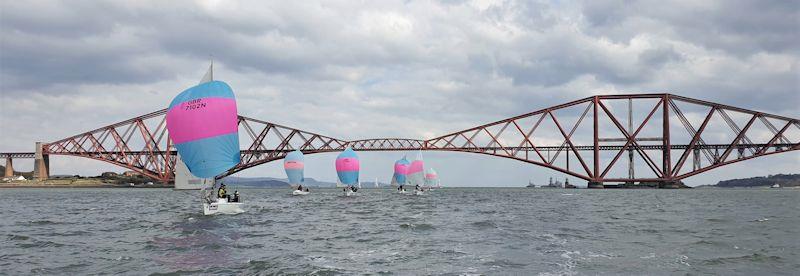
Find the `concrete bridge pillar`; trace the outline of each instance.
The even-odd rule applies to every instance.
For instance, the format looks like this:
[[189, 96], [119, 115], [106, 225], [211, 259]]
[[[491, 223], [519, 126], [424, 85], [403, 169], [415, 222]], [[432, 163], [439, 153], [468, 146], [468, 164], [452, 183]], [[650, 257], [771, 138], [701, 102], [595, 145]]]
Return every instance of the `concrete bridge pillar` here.
[[13, 167], [13, 161], [11, 157], [9, 156], [10, 157], [6, 157], [6, 159], [5, 172], [4, 177], [12, 177], [13, 175], [14, 170]]
[[602, 182], [594, 181], [589, 181], [587, 187], [587, 188], [594, 189], [604, 189], [603, 184]]
[[49, 155], [43, 152], [43, 146], [42, 142], [36, 142], [34, 169], [33, 176], [34, 180], [45, 180], [49, 178]]

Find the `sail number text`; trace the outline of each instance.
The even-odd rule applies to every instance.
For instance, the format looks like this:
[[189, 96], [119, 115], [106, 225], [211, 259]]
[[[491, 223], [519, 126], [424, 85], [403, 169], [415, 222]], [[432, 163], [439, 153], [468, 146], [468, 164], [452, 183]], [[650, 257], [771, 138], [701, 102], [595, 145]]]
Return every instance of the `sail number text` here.
[[202, 99], [196, 99], [188, 101], [184, 107], [185, 110], [193, 110], [202, 108], [206, 107], [206, 103], [202, 102]]

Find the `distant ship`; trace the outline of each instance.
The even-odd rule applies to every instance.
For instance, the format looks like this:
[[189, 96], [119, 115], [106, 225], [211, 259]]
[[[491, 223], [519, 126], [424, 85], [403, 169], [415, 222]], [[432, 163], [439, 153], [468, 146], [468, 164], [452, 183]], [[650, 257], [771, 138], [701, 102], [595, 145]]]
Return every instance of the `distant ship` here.
[[[551, 178], [550, 176], [548, 185], [543, 185], [538, 187], [539, 188], [565, 188], [569, 189], [573, 188], [577, 188], [577, 186], [570, 184], [568, 178], [566, 178], [564, 183], [563, 183], [557, 180], [555, 181], [554, 182], [552, 176]], [[533, 183], [533, 182], [529, 180], [529, 182], [527, 186], [524, 187], [533, 188], [538, 188]]]
[[552, 177], [550, 177], [549, 182], [549, 184], [544, 186], [541, 186], [541, 188], [563, 188], [563, 183], [559, 182], [561, 181], [556, 181], [554, 182]]
[[571, 189], [573, 189], [578, 188], [576, 186], [569, 183], [568, 178], [565, 179], [564, 188]]
[[770, 186], [770, 188], [780, 188], [782, 187], [778, 184], [773, 184], [775, 185]]

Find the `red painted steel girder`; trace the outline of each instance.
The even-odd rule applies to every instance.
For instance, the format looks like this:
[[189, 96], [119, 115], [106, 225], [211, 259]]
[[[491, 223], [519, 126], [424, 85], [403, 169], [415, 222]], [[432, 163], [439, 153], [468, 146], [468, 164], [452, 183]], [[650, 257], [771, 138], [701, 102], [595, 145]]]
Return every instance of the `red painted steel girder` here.
[[[785, 136], [786, 130], [793, 127], [800, 131], [800, 120], [770, 114], [668, 94], [633, 94], [631, 95], [599, 95], [578, 100], [441, 136], [426, 141], [429, 150], [445, 150], [478, 152], [490, 155], [510, 158], [543, 166], [591, 181], [603, 182], [624, 180], [634, 182], [658, 180], [663, 181], [679, 180], [726, 165], [762, 156], [800, 149], [800, 135], [796, 134], [790, 139]], [[736, 135], [728, 144], [707, 145], [702, 139], [707, 121], [703, 122], [698, 129], [687, 120], [675, 102], [702, 107], [718, 112]], [[554, 158], [545, 158], [542, 154], [544, 148], [534, 141], [537, 137], [533, 133], [545, 117], [550, 117], [557, 126], [556, 131], [561, 132], [564, 141], [561, 145], [565, 151], [573, 153], [585, 170], [585, 172], [571, 170], [568, 166], [554, 164]], [[562, 127], [559, 120], [552, 115], [555, 111], [582, 105], [594, 109], [593, 118], [594, 131], [593, 146], [573, 146], [572, 131], [568, 134], [564, 130], [577, 128], [586, 114], [585, 110], [575, 124]], [[629, 99], [634, 101], [651, 100], [655, 103], [649, 114], [639, 125], [634, 126], [635, 132], [630, 134], [610, 110], [604, 102]], [[651, 170], [655, 177], [643, 178], [607, 178], [606, 174], [612, 169], [616, 161], [625, 150], [634, 150]], [[686, 158], [695, 149], [701, 149], [707, 152], [711, 149], [723, 149], [724, 151], [705, 167], [687, 172], [681, 170]], [[637, 139], [637, 134], [654, 114], [661, 114], [661, 129], [659, 145], [639, 145], [642, 141], [646, 142], [651, 139]], [[689, 145], [678, 145], [673, 143], [670, 133], [670, 118], [677, 118], [687, 129], [688, 134], [693, 138]], [[746, 135], [751, 126], [757, 119], [763, 122], [774, 136], [766, 143], [753, 143]], [[598, 151], [605, 150], [612, 150], [619, 147], [599, 144], [610, 140], [624, 141], [625, 143], [607, 166], [602, 171], [599, 165], [603, 160]], [[607, 129], [615, 129], [622, 139], [600, 139], [597, 133], [598, 113], [603, 114], [607, 117]], [[727, 115], [728, 111], [748, 115], [750, 118], [742, 128]], [[509, 125], [514, 125], [512, 138], [502, 141], [496, 138]], [[740, 151], [747, 149], [751, 151], [751, 155], [743, 155], [733, 158], [728, 158], [735, 148]], [[583, 161], [584, 157], [592, 158], [595, 169], [591, 172]], [[675, 164], [671, 156], [675, 150], [683, 150]], [[532, 118], [537, 122], [523, 126], [519, 121]], [[499, 149], [488, 152], [484, 150], [490, 145], [497, 145]], [[782, 123], [779, 131], [768, 119]], [[520, 150], [524, 144], [534, 151], [535, 155], [530, 154], [530, 150]], [[580, 153], [585, 150], [593, 150], [589, 157]], [[482, 143], [474, 141], [486, 132]], [[517, 142], [522, 141], [518, 144], [509, 144], [509, 140]], [[781, 145], [774, 144], [779, 140], [785, 142]], [[489, 128], [499, 129], [493, 134]], [[659, 150], [659, 154], [654, 154], [652, 150]], [[661, 160], [663, 164], [658, 164], [655, 160]], [[525, 132], [526, 126], [531, 129]]]
[[[669, 181], [678, 180], [726, 165], [758, 157], [800, 149], [800, 120], [668, 94], [632, 94], [628, 95], [597, 95], [426, 140], [395, 138], [385, 138], [348, 141], [243, 116], [239, 116], [240, 136], [251, 141], [243, 144], [241, 163], [229, 171], [227, 175], [283, 158], [288, 152], [299, 149], [307, 154], [340, 151], [349, 146], [358, 151], [387, 151], [432, 150], [476, 153], [512, 159], [545, 167], [590, 181]], [[100, 160], [130, 169], [159, 180], [168, 181], [174, 177], [175, 152], [166, 134], [165, 109], [42, 145], [45, 154], [77, 156]], [[626, 149], [636, 152], [653, 174], [633, 179], [605, 176], [613, 169], [621, 155]], [[626, 130], [608, 105], [614, 100], [630, 100], [638, 106], [653, 106], [649, 115], [632, 129]], [[703, 138], [709, 118], [718, 113], [734, 134], [729, 143], [707, 144]], [[703, 123], [691, 124], [677, 103], [709, 109]], [[682, 123], [691, 141], [687, 144], [675, 144], [670, 133], [670, 120]], [[705, 167], [685, 171], [683, 166], [689, 155], [695, 154], [698, 149], [709, 161]], [[762, 124], [772, 135], [768, 141], [753, 142], [750, 137], [753, 124]], [[659, 139], [638, 137], [640, 131], [652, 122], [661, 124], [662, 132]], [[574, 135], [586, 117], [592, 118], [586, 125], [592, 129], [591, 137]], [[746, 114], [749, 122], [740, 127], [727, 113]], [[605, 160], [600, 155], [600, 151], [615, 151], [614, 159]], [[547, 133], [558, 133], [554, 144], [547, 144]], [[583, 114], [554, 114], [560, 112], [567, 112], [572, 108], [582, 109]], [[581, 166], [570, 168], [569, 158], [575, 158]], [[582, 145], [575, 139], [589, 138], [591, 143]], [[556, 126], [548, 132], [541, 125], [551, 123]], [[598, 130], [607, 132], [604, 137], [623, 137], [599, 139]], [[565, 122], [564, 117], [579, 118], [573, 123]], [[660, 122], [650, 120], [654, 116], [661, 116]], [[673, 153], [678, 153], [679, 158], [673, 159]], [[724, 152], [720, 155], [714, 155], [720, 150]]]

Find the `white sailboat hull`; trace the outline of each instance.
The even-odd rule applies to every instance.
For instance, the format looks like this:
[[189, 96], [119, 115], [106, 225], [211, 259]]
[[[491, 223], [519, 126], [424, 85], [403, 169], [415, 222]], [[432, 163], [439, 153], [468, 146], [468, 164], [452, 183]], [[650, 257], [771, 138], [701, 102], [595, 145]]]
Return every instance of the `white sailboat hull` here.
[[348, 189], [344, 192], [344, 196], [349, 197], [353, 196], [357, 196], [358, 194], [357, 192], [353, 192], [353, 191]]
[[228, 202], [223, 197], [216, 202], [208, 203], [203, 202], [203, 209], [204, 215], [227, 214], [237, 214], [245, 212], [242, 208], [244, 203], [238, 202]]
[[309, 194], [310, 192], [303, 191], [299, 190], [294, 190], [292, 193], [293, 196], [300, 196]]
[[424, 192], [420, 190], [415, 190], [414, 193], [414, 195], [424, 195]]

